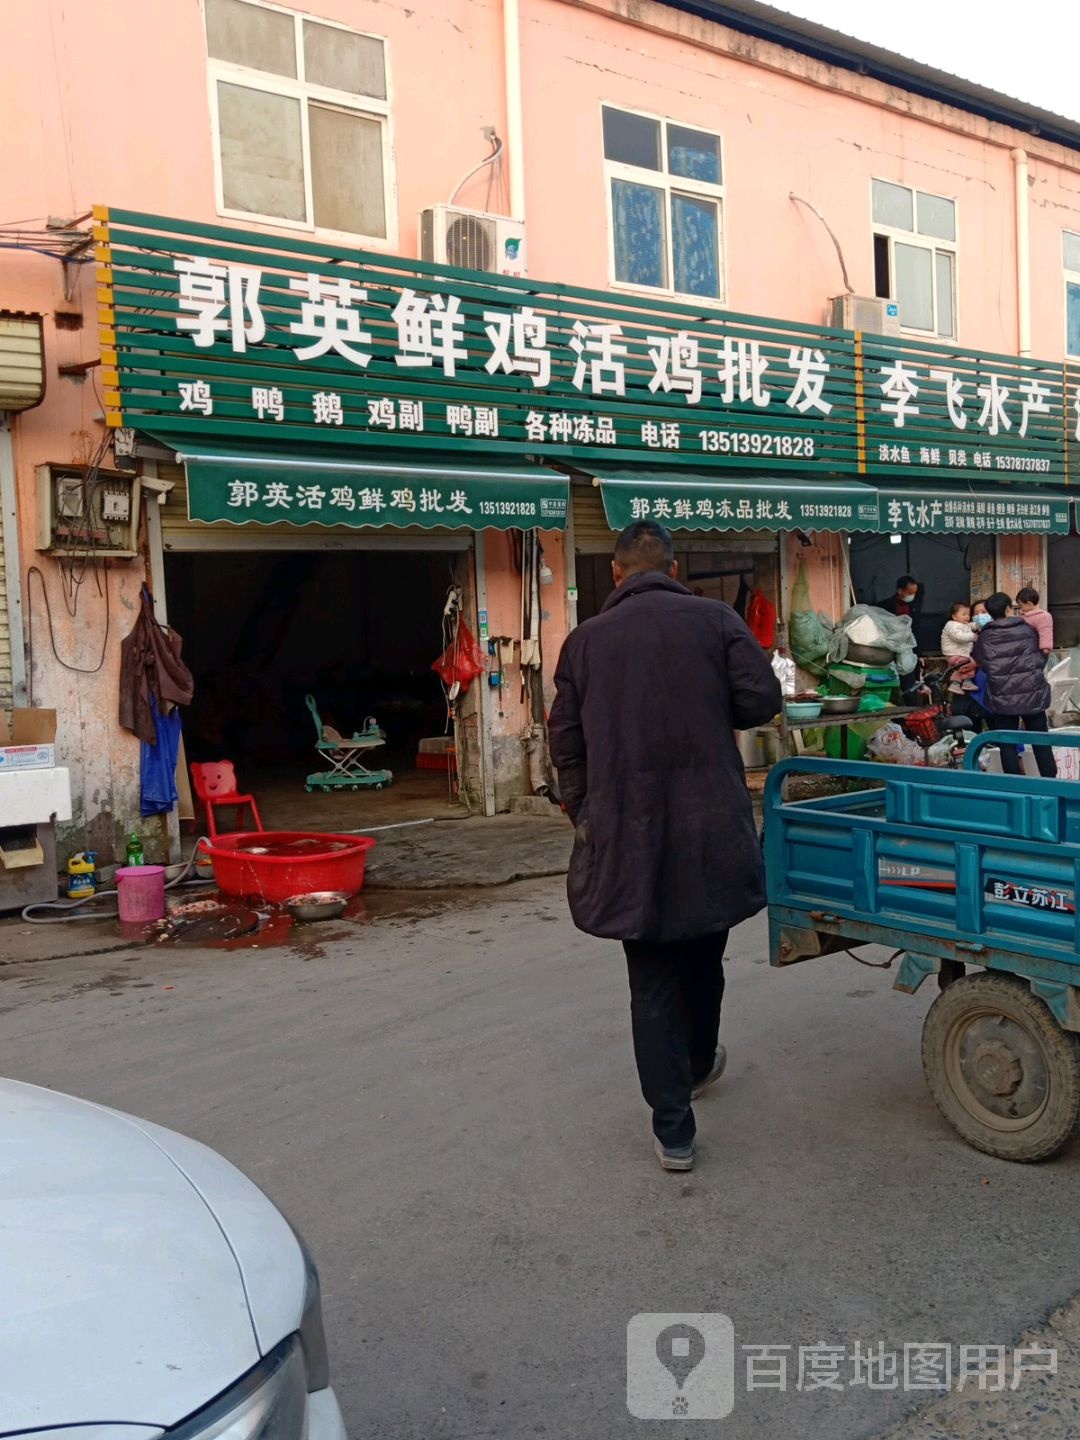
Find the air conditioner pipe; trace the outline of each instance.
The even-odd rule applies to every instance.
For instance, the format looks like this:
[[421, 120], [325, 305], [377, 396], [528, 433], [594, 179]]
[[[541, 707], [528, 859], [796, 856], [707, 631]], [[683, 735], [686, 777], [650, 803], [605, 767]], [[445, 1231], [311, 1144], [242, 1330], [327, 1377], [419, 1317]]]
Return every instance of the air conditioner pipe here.
[[458, 196], [470, 179], [486, 167], [496, 162], [502, 154], [504, 147], [502, 140], [492, 131], [488, 137], [493, 147], [491, 153], [475, 166], [468, 171], [455, 188], [448, 202], [451, 206], [455, 204]]

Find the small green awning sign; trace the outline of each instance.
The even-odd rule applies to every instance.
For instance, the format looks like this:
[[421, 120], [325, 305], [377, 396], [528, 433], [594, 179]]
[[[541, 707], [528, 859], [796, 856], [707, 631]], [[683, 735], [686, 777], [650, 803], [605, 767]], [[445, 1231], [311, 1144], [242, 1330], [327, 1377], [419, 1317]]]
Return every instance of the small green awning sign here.
[[321, 463], [299, 458], [273, 458], [186, 451], [181, 447], [178, 455], [186, 464], [189, 519], [208, 523], [318, 525], [324, 526], [498, 529], [564, 529], [567, 521], [568, 483], [567, 478], [537, 466], [534, 471], [475, 470], [429, 466], [380, 465], [368, 462]]
[[881, 527], [876, 489], [865, 484], [796, 486], [792, 484], [684, 482], [676, 475], [669, 479], [655, 482], [618, 479], [601, 480], [606, 519], [613, 530], [620, 530], [636, 520], [653, 519], [674, 530], [740, 529], [783, 530], [876, 531]]
[[598, 476], [608, 525], [616, 532], [637, 520], [653, 519], [673, 530], [730, 530], [928, 533], [1063, 534], [1070, 532], [1070, 496], [1022, 489], [973, 491], [960, 486], [879, 490], [868, 483], [805, 485], [782, 481], [726, 481], [696, 476], [683, 479], [677, 472], [661, 479], [634, 478], [626, 471]]

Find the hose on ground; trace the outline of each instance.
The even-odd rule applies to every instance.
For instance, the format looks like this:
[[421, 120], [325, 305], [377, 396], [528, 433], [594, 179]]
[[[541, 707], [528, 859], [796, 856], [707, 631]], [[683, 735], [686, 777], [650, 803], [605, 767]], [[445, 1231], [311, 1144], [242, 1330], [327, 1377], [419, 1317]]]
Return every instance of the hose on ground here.
[[[37, 903], [25, 907], [21, 913], [22, 920], [31, 924], [53, 924], [79, 920], [96, 920], [118, 918], [119, 908], [84, 910], [80, 908], [111, 896], [118, 896], [118, 889], [113, 889], [103, 890], [79, 899]], [[176, 876], [166, 882], [165, 890], [173, 889], [182, 884], [203, 886], [214, 882], [203, 878], [185, 879], [194, 867], [200, 846], [207, 837], [200, 837], [196, 843], [190, 859], [183, 865]]]

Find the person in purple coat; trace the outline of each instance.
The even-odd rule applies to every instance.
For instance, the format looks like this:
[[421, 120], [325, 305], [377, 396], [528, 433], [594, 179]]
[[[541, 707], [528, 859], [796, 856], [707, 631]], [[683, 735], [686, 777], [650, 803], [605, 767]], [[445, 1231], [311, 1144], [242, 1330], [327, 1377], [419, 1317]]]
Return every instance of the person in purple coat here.
[[568, 879], [568, 898], [575, 925], [589, 934], [622, 941], [628, 964], [634, 1049], [643, 1094], [652, 1111], [655, 1147], [664, 1169], [689, 1170], [693, 1165], [695, 1126], [691, 1100], [720, 1077], [727, 1055], [717, 1042], [724, 983], [723, 958], [729, 928], [764, 908], [765, 890], [761, 851], [735, 732], [769, 722], [781, 709], [782, 695], [769, 658], [731, 607], [693, 594], [678, 582], [671, 535], [655, 521], [639, 521], [618, 535], [612, 564], [616, 588], [598, 614], [568, 635], [556, 669], [557, 694], [550, 717], [550, 745], [564, 804], [576, 829]]
[[[985, 701], [990, 729], [1025, 730], [1044, 733], [1048, 730], [1047, 712], [1051, 699], [1051, 689], [1045, 675], [1045, 660], [1036, 630], [1021, 616], [1011, 614], [1012, 602], [1007, 594], [997, 592], [984, 603], [991, 619], [981, 630], [973, 647], [972, 658], [985, 677]], [[1056, 777], [1057, 769], [1051, 746], [1041, 744], [1032, 747], [1040, 774], [1048, 778]], [[1022, 773], [1018, 749], [1015, 745], [1004, 745], [1000, 750], [1003, 773], [1018, 775]]]

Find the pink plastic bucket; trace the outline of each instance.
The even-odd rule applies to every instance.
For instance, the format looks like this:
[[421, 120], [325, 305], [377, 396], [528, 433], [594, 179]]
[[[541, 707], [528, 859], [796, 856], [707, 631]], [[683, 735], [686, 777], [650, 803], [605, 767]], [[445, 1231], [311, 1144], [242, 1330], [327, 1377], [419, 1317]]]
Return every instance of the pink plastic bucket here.
[[161, 866], [119, 867], [116, 872], [119, 918], [123, 923], [136, 923], [154, 921], [165, 917], [165, 869]]

